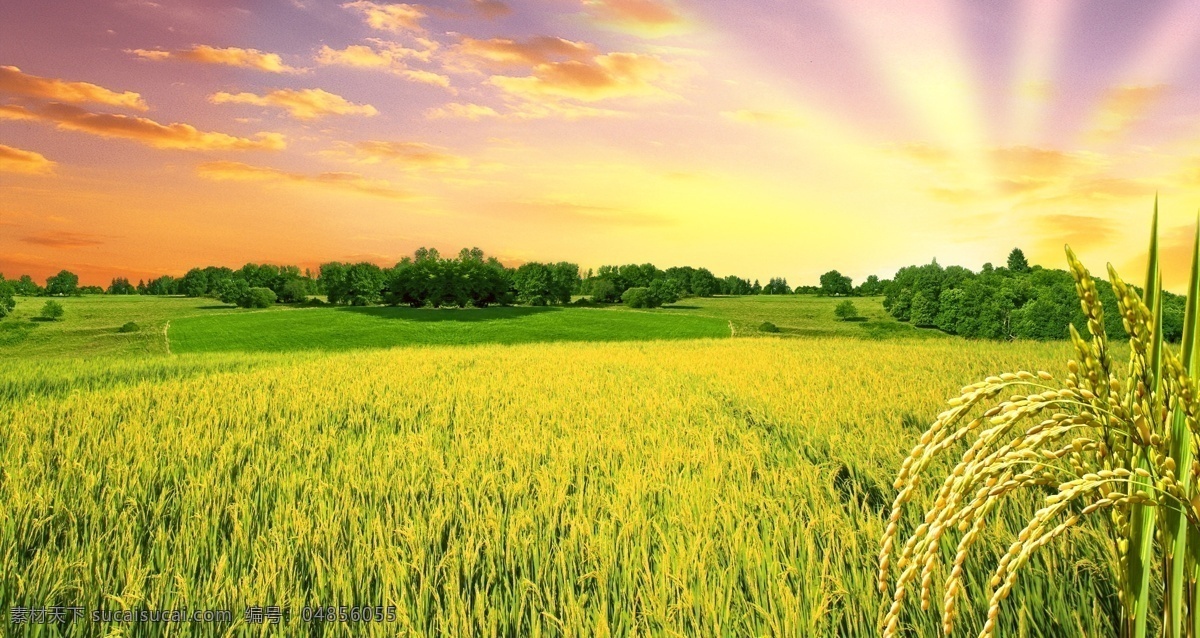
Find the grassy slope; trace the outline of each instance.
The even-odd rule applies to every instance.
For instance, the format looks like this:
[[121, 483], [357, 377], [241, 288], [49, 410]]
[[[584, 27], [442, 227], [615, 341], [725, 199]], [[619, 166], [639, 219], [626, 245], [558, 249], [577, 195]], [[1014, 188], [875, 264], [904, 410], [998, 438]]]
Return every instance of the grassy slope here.
[[[604, 309], [570, 308], [494, 308], [483, 310], [380, 308], [362, 309], [333, 308], [295, 309], [281, 306], [259, 311], [237, 309], [209, 299], [91, 296], [59, 300], [67, 310], [63, 321], [33, 322], [45, 299], [20, 297], [14, 316], [0, 321], [0, 356], [39, 358], [71, 356], [127, 355], [138, 356], [165, 354], [168, 349], [163, 330], [169, 320], [172, 352], [239, 350], [266, 351], [376, 347], [416, 344], [516, 343], [542, 341], [608, 341], [736, 336], [747, 337], [762, 336], [757, 327], [765, 320], [779, 325], [783, 337], [939, 338], [941, 332], [917, 330], [888, 318], [878, 297], [853, 300], [868, 322], [842, 322], [835, 319], [832, 308], [841, 300], [799, 296], [686, 299], [671, 307], [649, 311], [635, 311], [618, 306]], [[121, 334], [116, 330], [127, 321], [135, 321], [143, 328], [139, 333]]]
[[865, 321], [846, 322], [838, 320], [834, 314], [834, 307], [845, 299], [802, 295], [690, 298], [663, 309], [668, 312], [719, 318], [731, 323], [737, 336], [752, 336], [761, 334], [758, 329], [763, 322], [772, 322], [779, 328], [782, 336], [814, 337], [919, 338], [945, 338], [946, 334], [933, 330], [918, 330], [907, 324], [898, 322], [888, 315], [882, 304], [882, 297], [855, 298], [851, 299]]
[[455, 345], [485, 343], [516, 343], [569, 341], [623, 341], [727, 337], [730, 333], [727, 323], [712, 317], [614, 309], [558, 308], [421, 309], [376, 307], [368, 308], [327, 308], [239, 313], [235, 315], [195, 316], [173, 321], [169, 334], [172, 352], [328, 350], [409, 345]]

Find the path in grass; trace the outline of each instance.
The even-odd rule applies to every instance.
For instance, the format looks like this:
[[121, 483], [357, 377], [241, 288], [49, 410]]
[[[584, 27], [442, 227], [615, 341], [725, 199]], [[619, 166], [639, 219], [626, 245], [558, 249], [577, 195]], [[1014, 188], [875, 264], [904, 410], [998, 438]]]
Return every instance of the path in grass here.
[[641, 312], [619, 309], [560, 308], [417, 309], [384, 307], [361, 308], [315, 308], [185, 317], [171, 322], [169, 339], [172, 353], [235, 351], [279, 352], [301, 350], [337, 350], [408, 345], [446, 345], [496, 343], [505, 344], [566, 341], [625, 341], [729, 337], [728, 323], [720, 318], [655, 311]]

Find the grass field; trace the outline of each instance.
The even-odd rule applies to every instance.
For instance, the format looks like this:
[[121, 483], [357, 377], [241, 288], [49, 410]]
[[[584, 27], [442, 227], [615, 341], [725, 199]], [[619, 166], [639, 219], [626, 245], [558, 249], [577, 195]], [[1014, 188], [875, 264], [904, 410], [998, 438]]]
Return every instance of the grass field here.
[[[888, 317], [879, 298], [854, 299], [866, 322], [842, 322], [832, 314], [836, 299], [796, 296], [687, 299], [673, 306], [647, 311], [632, 310], [619, 306], [608, 308], [491, 308], [484, 310], [386, 308], [295, 308], [279, 306], [264, 310], [244, 310], [206, 298], [115, 296], [90, 296], [60, 299], [67, 314], [61, 322], [34, 321], [45, 299], [19, 297], [15, 313], [0, 322], [0, 355], [23, 358], [132, 355], [139, 356], [202, 351], [277, 351], [432, 345], [569, 341], [605, 341], [766, 336], [757, 329], [764, 320], [777, 324], [782, 337], [840, 336], [875, 339], [910, 338], [945, 338], [941, 332], [915, 329]], [[140, 332], [122, 334], [117, 329], [130, 320], [140, 325]]]
[[[0, 367], [0, 433], [0, 607], [76, 605], [91, 609], [234, 609], [234, 625], [25, 627], [21, 635], [266, 635], [241, 621], [247, 605], [394, 605], [395, 623], [291, 623], [283, 634], [319, 636], [861, 636], [874, 634], [882, 602], [875, 588], [876, 555], [897, 466], [926, 425], [962, 384], [1003, 369], [1062, 370], [1067, 344], [969, 342], [900, 326], [873, 330], [863, 326], [884, 322], [871, 299], [859, 304], [869, 322], [834, 322], [831, 300], [792, 298], [686, 300], [681, 307], [642, 313], [618, 309], [498, 310], [494, 319], [467, 320], [469, 311], [234, 310], [186, 299], [69, 299], [64, 322], [34, 325], [21, 342], [4, 346], [6, 365]], [[1075, 529], [1037, 555], [1001, 617], [1001, 635], [1090, 636], [1111, 634], [1116, 595], [1088, 530]], [[959, 624], [965, 636], [979, 629], [986, 605], [986, 569], [971, 569], [967, 588], [975, 593]], [[984, 557], [995, 561], [1024, 512], [1016, 511], [986, 531]], [[938, 636], [936, 614], [905, 617], [912, 635]], [[312, 340], [330, 345], [329, 333], [344, 339], [333, 346], [372, 346], [348, 352], [313, 351]], [[381, 347], [380, 330], [401, 335], [422, 347]], [[766, 319], [782, 326], [784, 336], [762, 336], [751, 328]], [[142, 332], [114, 337], [116, 326], [131, 319], [146, 323]], [[714, 330], [721, 338], [684, 338], [692, 330]], [[248, 352], [264, 341], [289, 352]], [[529, 343], [520, 333], [553, 337], [554, 343]], [[314, 333], [262, 336], [307, 325]], [[223, 339], [239, 352], [183, 352], [219, 348]], [[171, 356], [160, 332], [170, 320]], [[76, 358], [63, 343], [88, 346]], [[469, 344], [485, 337], [508, 343]]]

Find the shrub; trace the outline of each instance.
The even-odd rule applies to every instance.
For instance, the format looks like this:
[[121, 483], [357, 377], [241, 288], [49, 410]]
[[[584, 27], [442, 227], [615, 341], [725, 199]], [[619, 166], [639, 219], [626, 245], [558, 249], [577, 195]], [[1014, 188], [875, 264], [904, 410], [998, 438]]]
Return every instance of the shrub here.
[[276, 294], [269, 288], [257, 287], [250, 288], [245, 295], [238, 300], [238, 305], [245, 308], [267, 308], [276, 302], [277, 298]]
[[859, 318], [859, 314], [853, 302], [849, 300], [845, 300], [836, 306], [834, 312], [837, 317], [844, 321], [850, 321]]
[[65, 311], [61, 304], [52, 300], [48, 300], [43, 307], [40, 313], [40, 317], [47, 320], [57, 320], [63, 317]]
[[131, 333], [140, 331], [140, 327], [136, 322], [130, 321], [121, 326], [118, 330], [118, 332], [123, 333]]
[[776, 325], [771, 322], [764, 322], [758, 327], [759, 331], [769, 333], [779, 333], [780, 331]]
[[649, 288], [641, 287], [627, 289], [621, 296], [622, 301], [628, 306], [632, 308], [653, 308], [662, 304]]

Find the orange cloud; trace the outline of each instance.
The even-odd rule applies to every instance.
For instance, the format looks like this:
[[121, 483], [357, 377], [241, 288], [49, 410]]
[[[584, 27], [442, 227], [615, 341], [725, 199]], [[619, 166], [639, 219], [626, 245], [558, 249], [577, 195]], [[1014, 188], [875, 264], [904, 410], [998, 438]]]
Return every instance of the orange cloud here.
[[56, 164], [39, 153], [31, 151], [27, 151], [0, 144], [0, 172], [8, 172], [38, 175], [52, 174]]
[[1060, 249], [1064, 243], [1076, 250], [1082, 250], [1110, 242], [1118, 236], [1118, 232], [1112, 220], [1090, 215], [1055, 214], [1037, 217], [1038, 230], [1042, 237], [1041, 242], [1048, 251]]
[[254, 166], [242, 163], [229, 161], [216, 161], [202, 164], [197, 167], [197, 173], [203, 178], [221, 181], [241, 181], [313, 186], [353, 192], [398, 200], [411, 198], [413, 194], [395, 189], [388, 182], [369, 180], [358, 173], [342, 172], [327, 172], [314, 175], [287, 172], [272, 168]]
[[219, 48], [206, 45], [197, 45], [187, 49], [172, 51], [134, 49], [125, 51], [144, 59], [155, 60], [177, 59], [205, 64], [221, 65], [258, 70], [273, 73], [298, 73], [304, 71], [285, 64], [279, 54], [267, 53], [254, 49], [246, 49], [234, 47]]
[[1165, 84], [1149, 86], [1121, 86], [1110, 89], [1102, 102], [1091, 137], [1100, 142], [1109, 141], [1125, 133], [1141, 120], [1147, 110], [1160, 100], [1168, 88]]
[[534, 67], [530, 77], [493, 76], [489, 82], [509, 93], [526, 99], [567, 98], [590, 101], [621, 97], [662, 93], [653, 83], [667, 73], [668, 66], [656, 56], [629, 53], [611, 53], [594, 57], [591, 61], [572, 60], [539, 64]]
[[247, 92], [235, 94], [220, 92], [208, 97], [213, 104], [236, 103], [285, 109], [292, 117], [302, 120], [312, 120], [329, 115], [348, 115], [375, 116], [379, 112], [369, 104], [355, 104], [338, 95], [319, 89], [280, 89], [261, 96]]
[[354, 144], [340, 143], [337, 150], [327, 153], [334, 156], [351, 157], [362, 163], [375, 164], [386, 162], [408, 169], [439, 169], [464, 167], [468, 163], [465, 158], [451, 153], [441, 147], [419, 142], [362, 141]]
[[427, 119], [463, 119], [475, 121], [485, 118], [500, 117], [500, 113], [493, 108], [488, 106], [470, 103], [450, 103], [443, 106], [426, 110]]
[[48, 232], [21, 238], [21, 242], [53, 248], [79, 248], [99, 246], [106, 243], [97, 236], [79, 233], [67, 232]]
[[530, 102], [526, 101], [509, 104], [507, 112], [502, 113], [489, 106], [470, 103], [450, 103], [440, 107], [426, 110], [427, 119], [461, 119], [476, 121], [486, 118], [499, 118], [513, 120], [533, 120], [551, 118], [559, 118], [571, 121], [587, 118], [610, 117], [620, 117], [626, 114], [617, 111], [574, 104], [558, 101]]
[[74, 103], [92, 103], [125, 108], [141, 111], [147, 111], [148, 107], [139, 94], [134, 92], [125, 92], [119, 93], [87, 82], [73, 82], [50, 78], [45, 78], [24, 73], [16, 66], [0, 66], [0, 94]]
[[222, 133], [200, 131], [191, 125], [178, 123], [164, 125], [146, 118], [94, 113], [75, 106], [54, 103], [30, 108], [14, 105], [0, 105], [0, 119], [36, 121], [51, 123], [61, 130], [83, 132], [104, 137], [128, 139], [156, 148], [191, 150], [281, 150], [287, 146], [281, 134], [260, 132], [253, 139], [238, 137]]
[[585, 61], [596, 54], [595, 48], [588, 43], [578, 42], [550, 36], [539, 36], [520, 41], [503, 38], [481, 40], [470, 38], [464, 38], [455, 49], [458, 54], [483, 61], [495, 66], [531, 66], [565, 60]]
[[679, 25], [685, 21], [682, 15], [671, 3], [658, 0], [583, 0], [584, 6], [594, 15], [602, 21], [638, 29], [655, 31]]
[[426, 13], [418, 5], [402, 4], [380, 4], [366, 0], [358, 0], [353, 2], [343, 3], [341, 7], [355, 10], [362, 14], [367, 24], [374, 29], [396, 32], [411, 31], [424, 31], [419, 21], [426, 17]]

